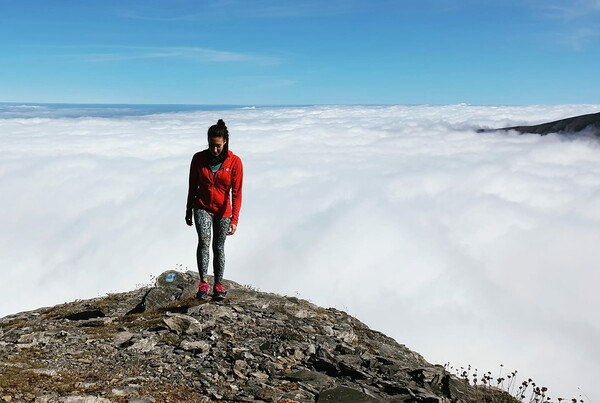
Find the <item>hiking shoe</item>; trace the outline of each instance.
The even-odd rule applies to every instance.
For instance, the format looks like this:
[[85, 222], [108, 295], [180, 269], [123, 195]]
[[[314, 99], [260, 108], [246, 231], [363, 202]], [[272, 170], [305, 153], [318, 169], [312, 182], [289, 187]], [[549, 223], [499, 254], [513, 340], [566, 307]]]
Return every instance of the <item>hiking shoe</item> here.
[[214, 285], [213, 292], [213, 298], [220, 299], [224, 298], [227, 294], [227, 291], [226, 291], [221, 283], [218, 283]]
[[198, 291], [196, 295], [197, 299], [203, 299], [208, 297], [210, 288], [209, 284], [205, 282], [199, 282], [198, 285]]

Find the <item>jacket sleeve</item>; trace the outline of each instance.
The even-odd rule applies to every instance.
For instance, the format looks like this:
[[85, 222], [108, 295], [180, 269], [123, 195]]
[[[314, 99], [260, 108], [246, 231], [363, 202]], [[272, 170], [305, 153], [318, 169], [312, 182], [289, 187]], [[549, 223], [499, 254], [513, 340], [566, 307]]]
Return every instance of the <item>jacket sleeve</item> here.
[[187, 197], [186, 210], [186, 217], [192, 217], [192, 210], [194, 206], [198, 186], [197, 167], [197, 159], [195, 155], [190, 163], [189, 180], [188, 193]]
[[238, 157], [236, 161], [232, 170], [232, 185], [231, 189], [232, 201], [232, 216], [231, 223], [237, 226], [239, 218], [239, 215], [242, 203], [242, 196], [243, 174], [243, 166], [240, 158]]

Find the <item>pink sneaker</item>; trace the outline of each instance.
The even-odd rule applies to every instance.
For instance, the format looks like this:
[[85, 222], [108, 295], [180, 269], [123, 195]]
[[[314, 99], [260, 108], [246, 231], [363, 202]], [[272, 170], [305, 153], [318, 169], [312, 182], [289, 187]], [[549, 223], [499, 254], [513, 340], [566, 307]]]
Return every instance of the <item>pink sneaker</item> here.
[[218, 283], [214, 285], [213, 292], [213, 298], [217, 299], [221, 299], [225, 297], [227, 295], [227, 291], [226, 291], [221, 283]]
[[203, 299], [208, 297], [210, 288], [209, 284], [202, 281], [198, 283], [198, 291], [196, 295], [197, 299]]

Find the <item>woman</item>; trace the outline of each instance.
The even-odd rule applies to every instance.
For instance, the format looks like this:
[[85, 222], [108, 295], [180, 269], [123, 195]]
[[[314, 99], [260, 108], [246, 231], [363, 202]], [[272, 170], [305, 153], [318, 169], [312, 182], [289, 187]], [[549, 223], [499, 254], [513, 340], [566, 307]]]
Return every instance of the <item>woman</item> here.
[[205, 298], [209, 296], [210, 286], [207, 281], [211, 235], [212, 228], [213, 271], [214, 275], [213, 298], [218, 299], [224, 298], [227, 293], [222, 284], [225, 263], [224, 244], [227, 235], [232, 235], [236, 232], [242, 199], [243, 166], [240, 158], [228, 150], [229, 134], [226, 126], [223, 120], [219, 119], [217, 123], [208, 129], [208, 149], [197, 153], [192, 157], [189, 176], [189, 185], [185, 221], [190, 227], [194, 221], [197, 230], [199, 241], [197, 249], [197, 263], [200, 276], [197, 298]]

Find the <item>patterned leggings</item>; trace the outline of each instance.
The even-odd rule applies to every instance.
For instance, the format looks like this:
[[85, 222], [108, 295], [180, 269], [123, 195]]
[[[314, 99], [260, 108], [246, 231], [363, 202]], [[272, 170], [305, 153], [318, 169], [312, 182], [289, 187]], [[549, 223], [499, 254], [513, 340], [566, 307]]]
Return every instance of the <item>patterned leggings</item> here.
[[200, 278], [205, 279], [207, 275], [210, 256], [209, 256], [211, 237], [211, 227], [212, 225], [213, 240], [212, 244], [213, 254], [213, 271], [215, 284], [222, 282], [225, 265], [225, 257], [224, 246], [231, 219], [229, 218], [215, 218], [203, 209], [194, 209], [194, 215], [195, 226], [198, 234], [199, 240], [197, 250], [197, 262]]

